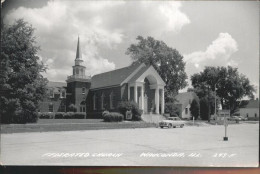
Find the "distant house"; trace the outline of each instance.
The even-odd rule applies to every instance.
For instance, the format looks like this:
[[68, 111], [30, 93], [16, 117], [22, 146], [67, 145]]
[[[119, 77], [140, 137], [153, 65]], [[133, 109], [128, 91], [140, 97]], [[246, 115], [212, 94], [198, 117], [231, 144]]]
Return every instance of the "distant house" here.
[[152, 65], [146, 65], [142, 63], [136, 63], [127, 67], [95, 75], [92, 77], [85, 76], [85, 72], [86, 68], [83, 61], [80, 46], [79, 38], [78, 40], [75, 63], [72, 67], [72, 75], [68, 76], [66, 83], [56, 82], [48, 82], [49, 95], [40, 104], [40, 112], [66, 112], [68, 107], [72, 104], [76, 107], [76, 111], [87, 113], [87, 118], [97, 118], [101, 116], [103, 111], [107, 110], [112, 111], [116, 111], [118, 103], [121, 101], [133, 101], [137, 103], [144, 113], [148, 113], [153, 112], [157, 114], [164, 114], [164, 89], [165, 83]]
[[252, 117], [256, 118], [259, 117], [259, 102], [258, 97], [256, 100], [252, 100], [242, 101], [239, 110], [240, 116], [248, 117]]
[[192, 117], [191, 113], [190, 112], [191, 103], [193, 100], [194, 99], [198, 101], [199, 101], [199, 99], [197, 95], [193, 92], [186, 92], [184, 93], [180, 93], [174, 98], [177, 100], [175, 104], [179, 109], [180, 113], [179, 117], [182, 118], [188, 118]]

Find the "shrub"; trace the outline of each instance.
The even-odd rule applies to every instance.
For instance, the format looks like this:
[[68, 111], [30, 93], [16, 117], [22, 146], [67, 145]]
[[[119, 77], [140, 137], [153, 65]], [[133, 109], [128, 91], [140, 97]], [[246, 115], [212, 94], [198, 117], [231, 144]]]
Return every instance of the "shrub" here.
[[42, 119], [54, 119], [52, 118], [59, 119], [84, 119], [86, 117], [86, 113], [78, 112], [66, 112], [68, 113], [62, 112], [53, 113], [49, 112], [41, 112], [43, 113], [39, 113], [39, 118]]
[[74, 113], [75, 112], [68, 112], [64, 114], [63, 118], [66, 119], [72, 119], [72, 117]]
[[12, 119], [11, 123], [23, 124], [28, 123], [36, 123], [38, 121], [38, 117], [39, 117], [37, 112], [28, 112], [20, 110], [16, 111], [15, 111], [13, 116]]
[[79, 119], [84, 119], [86, 115], [86, 113], [81, 112], [77, 112], [72, 114], [72, 118]]
[[106, 110], [102, 112], [102, 117], [103, 117], [108, 114], [109, 114], [109, 111]]
[[61, 112], [57, 112], [56, 114], [55, 112], [55, 119], [63, 119], [63, 118], [65, 114], [66, 113]]
[[123, 119], [123, 115], [119, 113], [115, 112], [113, 112], [105, 114], [103, 118], [105, 122], [121, 122]]
[[39, 113], [39, 118], [42, 119], [53, 119], [55, 116], [55, 114], [51, 112], [43, 112]]
[[136, 120], [137, 121], [141, 120], [141, 116], [143, 112], [141, 109], [140, 110], [138, 104], [132, 101], [122, 101], [119, 103], [117, 108], [120, 113], [124, 115], [122, 116], [126, 116], [125, 113], [126, 115], [126, 111], [131, 111], [133, 115], [132, 120]]
[[73, 112], [77, 112], [77, 108], [74, 104], [70, 104], [68, 108], [68, 111]]

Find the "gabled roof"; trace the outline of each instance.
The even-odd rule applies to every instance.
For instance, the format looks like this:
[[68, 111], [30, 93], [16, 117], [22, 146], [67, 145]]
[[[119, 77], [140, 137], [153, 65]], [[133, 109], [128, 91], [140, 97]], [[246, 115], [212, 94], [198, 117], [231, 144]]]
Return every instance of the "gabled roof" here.
[[193, 92], [186, 92], [182, 93], [179, 93], [179, 94], [175, 96], [176, 101], [177, 99], [176, 104], [182, 104], [182, 110], [184, 110], [188, 105], [189, 103], [190, 105], [193, 99], [197, 99], [198, 101], [198, 96]]
[[124, 80], [132, 74], [141, 66], [143, 66], [142, 64], [138, 63], [137, 63], [130, 66], [119, 69], [116, 69], [116, 70], [103, 73], [99, 74], [93, 76], [91, 80], [91, 89], [101, 88], [105, 87], [121, 85], [120, 84], [125, 81]]
[[249, 100], [245, 101], [240, 102], [245, 104], [244, 105], [243, 107], [243, 104], [239, 105], [242, 106], [239, 108], [259, 108], [259, 100]]

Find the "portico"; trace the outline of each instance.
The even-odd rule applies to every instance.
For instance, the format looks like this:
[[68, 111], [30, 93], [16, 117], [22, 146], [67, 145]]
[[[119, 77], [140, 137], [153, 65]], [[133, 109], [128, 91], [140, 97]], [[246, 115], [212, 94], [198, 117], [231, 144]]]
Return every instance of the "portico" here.
[[155, 69], [151, 66], [145, 70], [140, 74], [137, 76], [132, 78], [128, 83], [128, 100], [133, 101], [135, 101], [144, 112], [145, 113], [150, 113], [163, 114], [164, 112], [165, 105], [164, 96], [164, 88], [165, 84]]

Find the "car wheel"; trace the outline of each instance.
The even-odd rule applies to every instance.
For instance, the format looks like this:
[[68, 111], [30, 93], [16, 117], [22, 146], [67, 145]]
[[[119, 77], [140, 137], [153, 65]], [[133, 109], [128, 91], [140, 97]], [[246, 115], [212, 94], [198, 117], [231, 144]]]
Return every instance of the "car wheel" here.
[[184, 124], [182, 124], [181, 123], [180, 128], [183, 128], [184, 126]]
[[176, 128], [176, 126], [173, 126], [173, 128]]
[[160, 128], [163, 128], [163, 126], [160, 126]]
[[169, 123], [168, 128], [172, 128], [172, 124], [170, 124]]

